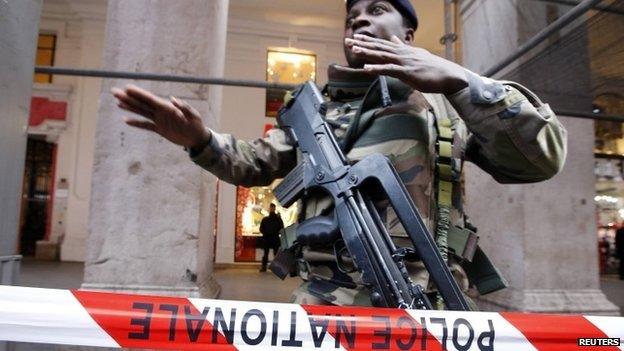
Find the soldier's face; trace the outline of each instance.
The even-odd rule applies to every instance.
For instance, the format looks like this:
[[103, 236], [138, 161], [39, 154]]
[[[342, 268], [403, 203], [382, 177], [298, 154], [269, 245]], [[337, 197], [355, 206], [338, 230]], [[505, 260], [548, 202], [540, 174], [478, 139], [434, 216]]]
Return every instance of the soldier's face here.
[[[407, 26], [403, 17], [390, 2], [381, 0], [359, 0], [348, 11], [345, 22], [344, 38], [353, 38], [354, 34], [365, 34], [374, 37], [389, 40], [395, 35], [406, 42], [411, 42], [414, 33], [413, 29]], [[346, 58], [350, 67], [357, 68], [361, 68], [367, 62], [353, 54], [350, 48], [345, 45], [343, 39], [343, 46]]]

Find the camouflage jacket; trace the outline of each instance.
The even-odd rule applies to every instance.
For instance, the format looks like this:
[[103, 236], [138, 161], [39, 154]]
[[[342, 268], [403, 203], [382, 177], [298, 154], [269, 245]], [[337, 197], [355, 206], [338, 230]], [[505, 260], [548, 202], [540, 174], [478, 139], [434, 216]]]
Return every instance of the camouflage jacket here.
[[[328, 103], [326, 118], [338, 140], [347, 146], [346, 150], [348, 159], [354, 162], [374, 152], [379, 152], [390, 158], [431, 232], [435, 229], [436, 198], [434, 188], [437, 130], [436, 125], [442, 117], [449, 119], [453, 133], [452, 155], [459, 175], [464, 160], [474, 162], [500, 183], [521, 183], [542, 181], [553, 176], [562, 168], [566, 154], [566, 132], [548, 105], [543, 103], [529, 90], [516, 83], [490, 80], [466, 70], [469, 86], [451, 95], [424, 94], [391, 77], [387, 79], [392, 105], [382, 108], [377, 79], [356, 70], [330, 66], [328, 70], [328, 83], [324, 90]], [[239, 140], [231, 135], [213, 132], [209, 146], [199, 153], [191, 156], [194, 162], [226, 182], [247, 187], [268, 185], [275, 179], [284, 177], [297, 164], [297, 153], [281, 130], [273, 129], [265, 137], [250, 141]], [[307, 290], [324, 299], [337, 304], [352, 304], [354, 295], [361, 289], [357, 278], [337, 271], [331, 252], [303, 251], [312, 269], [301, 276], [308, 281]], [[453, 185], [451, 224], [464, 227], [461, 185], [457, 182]], [[325, 212], [332, 206], [329, 198], [309, 198], [304, 206], [306, 218]], [[390, 233], [398, 237], [402, 236], [402, 229], [391, 212], [385, 216]]]

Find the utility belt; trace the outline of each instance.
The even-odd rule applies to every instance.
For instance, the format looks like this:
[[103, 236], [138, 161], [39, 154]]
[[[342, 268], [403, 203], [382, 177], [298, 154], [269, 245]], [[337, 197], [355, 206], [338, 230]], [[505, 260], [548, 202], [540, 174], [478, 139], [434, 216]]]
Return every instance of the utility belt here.
[[[448, 251], [461, 265], [464, 269], [470, 282], [474, 285], [480, 294], [484, 295], [507, 287], [507, 283], [499, 271], [493, 264], [478, 244], [479, 236], [471, 229], [452, 226], [448, 231]], [[306, 280], [309, 270], [309, 263], [303, 258], [301, 245], [296, 242], [297, 236], [297, 223], [286, 228], [280, 233], [281, 247], [284, 248], [271, 264], [271, 270], [282, 279], [288, 276], [300, 276]], [[323, 255], [324, 260], [330, 256], [335, 257], [334, 255]]]

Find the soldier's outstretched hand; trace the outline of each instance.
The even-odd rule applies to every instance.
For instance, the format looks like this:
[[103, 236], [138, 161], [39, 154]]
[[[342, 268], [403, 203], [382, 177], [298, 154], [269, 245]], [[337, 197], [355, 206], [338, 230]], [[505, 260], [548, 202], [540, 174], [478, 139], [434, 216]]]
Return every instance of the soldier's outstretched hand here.
[[415, 89], [425, 93], [431, 93], [452, 94], [468, 86], [465, 69], [457, 64], [431, 53], [424, 49], [408, 45], [394, 35], [391, 41], [360, 34], [356, 34], [353, 39], [346, 38], [345, 41], [355, 55], [360, 56], [370, 63], [363, 66], [366, 71], [376, 74], [391, 76], [401, 80]]
[[124, 118], [126, 124], [138, 128], [154, 132], [174, 143], [192, 149], [198, 149], [208, 143], [211, 135], [208, 129], [204, 126], [199, 112], [184, 101], [172, 97], [168, 100], [161, 98], [146, 90], [133, 85], [127, 85], [124, 89], [112, 88], [111, 92], [118, 101], [118, 107], [144, 117], [144, 119], [130, 118]]

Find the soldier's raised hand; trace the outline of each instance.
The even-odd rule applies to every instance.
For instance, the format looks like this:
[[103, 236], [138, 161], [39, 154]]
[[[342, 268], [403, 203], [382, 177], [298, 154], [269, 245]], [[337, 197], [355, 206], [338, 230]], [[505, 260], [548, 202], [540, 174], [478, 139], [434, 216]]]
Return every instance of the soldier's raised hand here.
[[124, 89], [114, 88], [110, 91], [118, 101], [118, 106], [123, 109], [138, 114], [146, 119], [124, 118], [127, 125], [154, 132], [174, 143], [190, 149], [199, 149], [208, 143], [211, 136], [209, 130], [204, 126], [199, 112], [185, 102], [172, 97], [168, 100], [163, 99], [148, 91], [133, 85], [128, 85]]
[[360, 34], [356, 34], [353, 39], [346, 38], [345, 42], [355, 56], [360, 56], [369, 63], [364, 66], [364, 70], [376, 74], [391, 76], [401, 80], [415, 89], [425, 93], [433, 93], [452, 94], [468, 86], [465, 69], [455, 63], [433, 54], [424, 49], [408, 45], [394, 35], [391, 41]]

